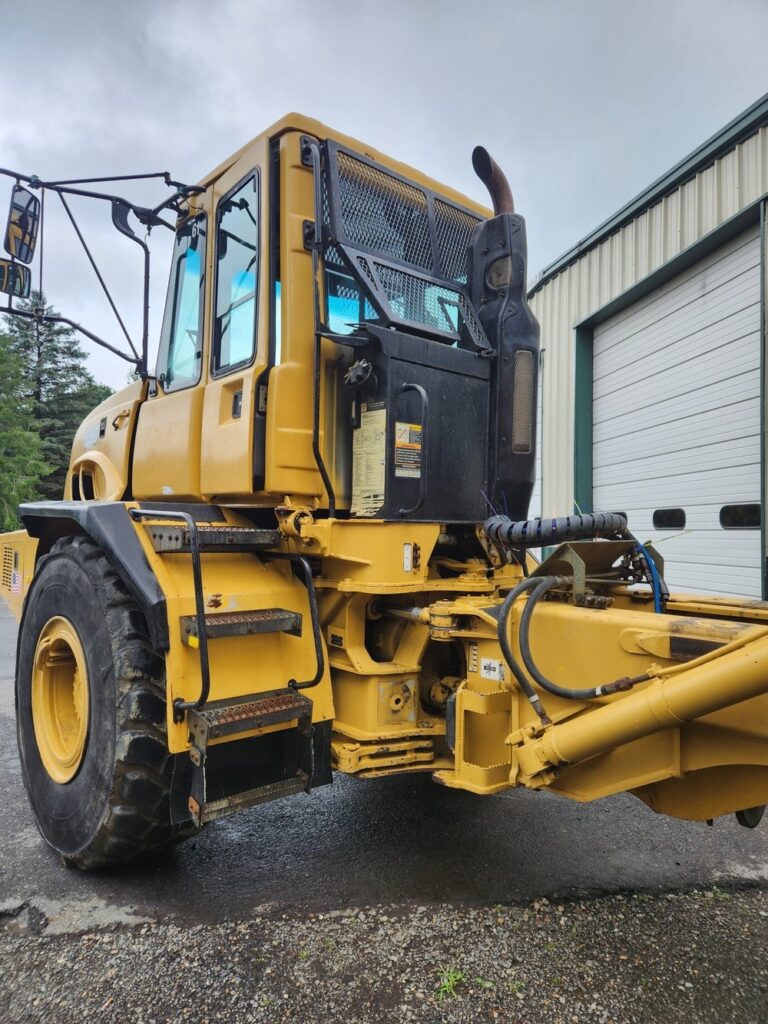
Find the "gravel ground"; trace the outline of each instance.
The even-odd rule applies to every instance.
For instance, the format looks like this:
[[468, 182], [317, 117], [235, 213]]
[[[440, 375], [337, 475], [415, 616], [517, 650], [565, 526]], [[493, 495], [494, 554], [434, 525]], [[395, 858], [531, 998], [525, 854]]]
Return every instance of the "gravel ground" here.
[[189, 1020], [198, 1024], [294, 1021], [305, 1024], [337, 1022], [524, 1022], [528, 1024], [659, 1022], [758, 1024], [765, 1021], [768, 983], [768, 892], [716, 888], [667, 895], [634, 893], [584, 901], [551, 902], [544, 898], [528, 904], [485, 907], [439, 905], [379, 906], [329, 913], [305, 913], [265, 905], [242, 921], [188, 927], [159, 922], [56, 935], [56, 921], [29, 906], [6, 907], [0, 924], [0, 1003], [3, 1022], [175, 1024]]

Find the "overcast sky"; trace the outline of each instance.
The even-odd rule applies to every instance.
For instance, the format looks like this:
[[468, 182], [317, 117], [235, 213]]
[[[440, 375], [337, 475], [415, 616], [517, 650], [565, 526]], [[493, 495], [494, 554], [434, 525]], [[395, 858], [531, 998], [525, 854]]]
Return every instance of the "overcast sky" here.
[[[0, 66], [3, 70], [0, 165], [46, 179], [165, 170], [192, 183], [262, 129], [291, 109], [311, 115], [388, 153], [481, 200], [485, 195], [470, 166], [472, 146], [482, 142], [506, 170], [528, 229], [531, 277], [768, 90], [768, 3], [764, 0], [511, 0], [162, 0], [0, 0]], [[46, 292], [61, 312], [119, 342], [119, 334], [70, 228], [51, 214], [46, 235]], [[141, 265], [131, 247], [113, 231], [106, 208], [83, 210], [83, 223], [132, 328], [138, 334]], [[167, 239], [156, 229], [152, 340], [155, 344], [167, 275]], [[86, 344], [96, 378], [117, 387], [125, 381], [126, 365]], [[0, 209], [5, 210], [9, 188], [0, 178]], [[148, 201], [165, 194], [161, 186], [149, 193], [132, 192]]]

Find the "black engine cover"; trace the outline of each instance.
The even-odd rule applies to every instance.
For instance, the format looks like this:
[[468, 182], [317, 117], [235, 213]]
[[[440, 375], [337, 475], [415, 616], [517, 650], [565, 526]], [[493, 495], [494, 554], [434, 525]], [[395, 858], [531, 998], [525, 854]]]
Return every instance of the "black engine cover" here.
[[373, 373], [366, 385], [357, 392], [353, 440], [353, 486], [352, 515], [396, 520], [453, 523], [478, 523], [487, 517], [487, 459], [491, 361], [474, 352], [410, 334], [367, 325], [372, 339], [363, 356], [373, 365]]

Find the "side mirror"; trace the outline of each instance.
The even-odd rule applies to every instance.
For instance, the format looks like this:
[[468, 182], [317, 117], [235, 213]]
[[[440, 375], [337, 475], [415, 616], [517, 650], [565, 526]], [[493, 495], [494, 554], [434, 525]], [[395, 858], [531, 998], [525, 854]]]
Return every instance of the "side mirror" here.
[[5, 236], [5, 250], [14, 259], [26, 264], [32, 263], [38, 232], [41, 206], [39, 198], [17, 183], [13, 188]]
[[29, 268], [20, 264], [0, 258], [0, 292], [19, 298], [26, 298], [30, 296], [31, 280], [31, 274]]

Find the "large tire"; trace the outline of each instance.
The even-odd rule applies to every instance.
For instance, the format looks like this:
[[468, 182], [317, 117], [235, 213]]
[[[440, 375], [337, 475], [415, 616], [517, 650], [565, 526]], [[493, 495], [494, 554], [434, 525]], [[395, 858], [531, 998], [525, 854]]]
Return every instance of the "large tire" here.
[[[145, 620], [100, 548], [87, 538], [78, 536], [60, 539], [39, 564], [26, 601], [20, 631], [16, 676], [17, 735], [24, 783], [42, 836], [70, 866], [86, 869], [125, 863], [140, 855], [160, 850], [178, 837], [170, 822], [169, 790], [173, 761], [167, 746], [164, 660], [151, 647]], [[71, 637], [78, 656], [85, 664], [87, 690], [82, 693], [81, 673], [71, 671], [74, 655], [67, 663], [82, 706], [79, 717], [87, 720], [80, 739], [81, 754], [70, 742], [76, 764], [59, 768], [44, 737], [38, 742], [35, 727], [56, 730], [56, 713], [48, 720], [39, 708], [63, 706], [59, 717], [75, 722], [64, 697], [41, 703], [40, 663], [56, 664], [56, 657], [43, 657], [52, 622]], [[67, 644], [56, 638], [59, 662]], [[66, 736], [67, 720], [55, 738]]]

